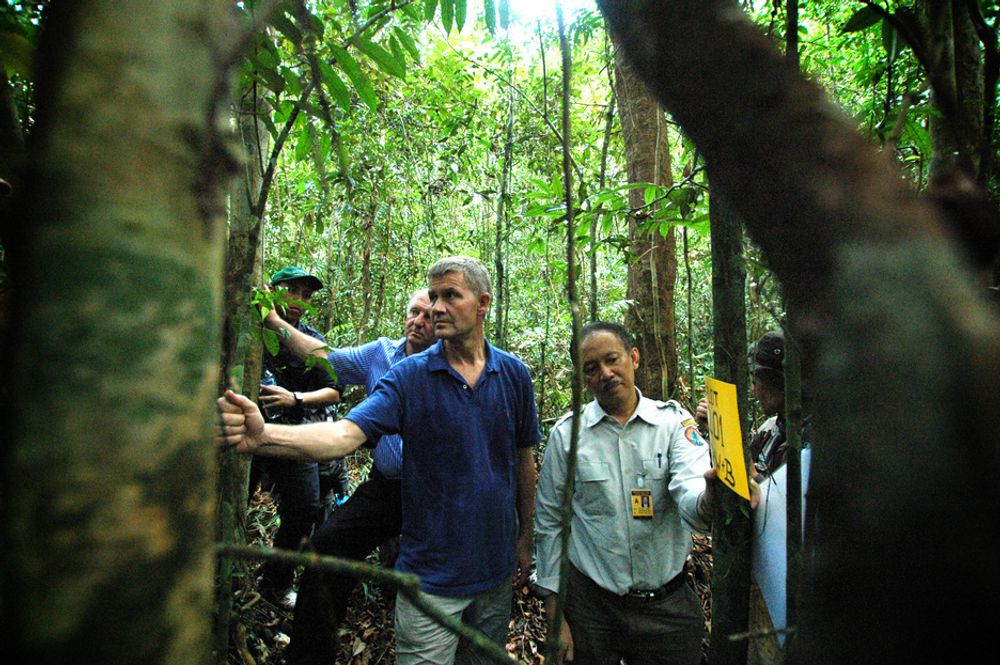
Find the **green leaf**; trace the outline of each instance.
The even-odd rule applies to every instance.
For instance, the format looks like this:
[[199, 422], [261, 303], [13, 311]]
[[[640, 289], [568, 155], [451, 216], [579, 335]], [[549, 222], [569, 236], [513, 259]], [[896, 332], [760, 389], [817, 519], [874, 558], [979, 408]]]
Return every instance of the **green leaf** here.
[[455, 0], [455, 20], [457, 32], [461, 32], [465, 22], [467, 9], [466, 0]]
[[338, 64], [351, 81], [363, 102], [373, 111], [377, 110], [378, 104], [378, 99], [370, 81], [353, 57], [343, 48], [335, 46], [331, 46], [331, 50]]
[[434, 17], [436, 8], [439, 0], [425, 0], [424, 9], [424, 17], [427, 22], [432, 21]]
[[276, 93], [281, 93], [285, 88], [286, 82], [279, 73], [274, 69], [269, 67], [262, 67], [257, 70], [258, 76], [266, 87]]
[[302, 86], [301, 75], [297, 72], [288, 67], [283, 66], [278, 69], [285, 84], [285, 89], [291, 96], [297, 96], [301, 94], [302, 90]]
[[450, 33], [453, 22], [454, 0], [441, 0], [441, 21], [446, 34]]
[[269, 328], [263, 328], [262, 332], [263, 341], [266, 348], [272, 356], [276, 356], [280, 350], [280, 342], [277, 333]]
[[331, 96], [344, 112], [348, 112], [350, 108], [350, 94], [348, 89], [334, 68], [324, 60], [319, 60], [319, 68], [321, 73], [321, 77], [326, 88]]
[[878, 11], [871, 6], [865, 6], [855, 12], [847, 22], [841, 29], [842, 33], [856, 32], [867, 29], [882, 20], [882, 17]]
[[501, 27], [505, 29], [509, 28], [510, 18], [510, 4], [509, 0], [499, 0], [499, 22]]
[[292, 43], [296, 45], [301, 45], [302, 41], [302, 34], [300, 30], [288, 16], [281, 12], [273, 12], [272, 25]]
[[297, 161], [304, 161], [309, 157], [313, 144], [315, 136], [315, 132], [311, 123], [307, 123], [304, 131], [298, 136], [294, 156]]
[[370, 58], [384, 71], [392, 76], [400, 78], [405, 78], [406, 70], [405, 65], [398, 61], [394, 55], [381, 46], [365, 38], [359, 38], [356, 43], [357, 47]]
[[419, 62], [420, 58], [420, 51], [412, 36], [407, 32], [396, 26], [393, 30], [395, 35], [403, 46], [410, 54], [412, 56], [413, 60]]
[[494, 0], [484, 0], [484, 19], [487, 27], [491, 35], [496, 33], [496, 9], [494, 4]]
[[34, 48], [27, 38], [19, 34], [5, 31], [0, 33], [0, 61], [21, 77], [31, 78], [33, 69]]

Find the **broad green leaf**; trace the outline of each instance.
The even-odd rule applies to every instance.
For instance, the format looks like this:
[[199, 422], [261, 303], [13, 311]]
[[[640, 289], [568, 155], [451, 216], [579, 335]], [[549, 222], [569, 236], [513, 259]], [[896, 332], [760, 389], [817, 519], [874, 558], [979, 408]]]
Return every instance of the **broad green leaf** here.
[[457, 32], [461, 32], [464, 26], [466, 15], [467, 6], [466, 5], [466, 0], [455, 0], [455, 23]]
[[252, 57], [264, 67], [269, 68], [276, 69], [281, 61], [280, 57], [277, 52], [272, 42], [268, 39], [262, 39], [259, 44], [261, 46], [254, 52]]
[[865, 6], [855, 12], [847, 22], [841, 29], [842, 33], [854, 32], [864, 30], [874, 25], [883, 19], [876, 9], [870, 6]]
[[280, 350], [280, 342], [276, 332], [268, 328], [263, 328], [262, 333], [263, 341], [266, 348], [272, 356], [276, 356]]
[[496, 9], [494, 4], [494, 0], [484, 0], [484, 16], [485, 22], [490, 34], [495, 34], [496, 30]]
[[406, 70], [405, 65], [398, 61], [394, 55], [381, 46], [365, 38], [359, 38], [356, 43], [357, 47], [377, 64], [382, 70], [391, 75], [400, 78], [405, 78]]
[[282, 92], [285, 88], [286, 83], [283, 77], [276, 71], [272, 68], [268, 67], [262, 67], [257, 70], [257, 74], [266, 87], [276, 93]]
[[510, 18], [510, 4], [509, 0], [499, 0], [499, 22], [501, 27], [505, 29], [509, 28]]
[[403, 12], [412, 19], [416, 21], [424, 20], [424, 9], [418, 4], [420, 3], [412, 2], [403, 7]]
[[319, 67], [324, 84], [330, 94], [343, 111], [348, 112], [350, 108], [350, 94], [348, 89], [332, 66], [324, 60], [319, 60]]
[[297, 161], [304, 161], [309, 157], [313, 144], [315, 136], [315, 132], [311, 123], [307, 123], [305, 127], [305, 131], [299, 134], [295, 149], [294, 156]]
[[336, 46], [331, 46], [331, 50], [338, 64], [351, 81], [363, 102], [373, 111], [377, 110], [378, 104], [378, 98], [369, 80], [353, 57], [343, 48]]
[[408, 32], [396, 26], [393, 30], [395, 35], [403, 46], [410, 54], [414, 61], [420, 61], [420, 51], [412, 36]]
[[393, 56], [401, 63], [405, 63], [406, 59], [406, 54], [402, 46], [396, 36], [392, 35], [389, 40], [390, 49]]
[[32, 77], [34, 49], [28, 39], [21, 35], [13, 32], [0, 32], [0, 60], [15, 73], [23, 77], [28, 78]]
[[301, 74], [288, 67], [282, 66], [279, 70], [282, 78], [285, 83], [285, 89], [291, 96], [297, 96], [301, 94], [302, 88]]
[[446, 34], [450, 33], [453, 22], [454, 4], [454, 0], [440, 0], [441, 8], [441, 22]]
[[424, 17], [427, 22], [432, 21], [434, 17], [436, 8], [439, 0], [425, 0], [424, 7]]
[[292, 43], [296, 45], [301, 45], [302, 41], [302, 34], [300, 30], [288, 16], [281, 12], [273, 12], [274, 15], [271, 21], [272, 25]]

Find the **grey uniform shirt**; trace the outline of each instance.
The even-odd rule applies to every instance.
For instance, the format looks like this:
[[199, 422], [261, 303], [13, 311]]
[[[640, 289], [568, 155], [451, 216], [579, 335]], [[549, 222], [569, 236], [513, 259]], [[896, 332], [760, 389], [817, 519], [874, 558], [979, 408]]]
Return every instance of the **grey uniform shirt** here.
[[[636, 411], [623, 427], [594, 400], [582, 411], [568, 556], [573, 565], [601, 587], [619, 595], [634, 589], [653, 589], [661, 586], [681, 572], [692, 546], [691, 530], [705, 531], [708, 527], [697, 515], [697, 499], [706, 487], [703, 475], [710, 467], [708, 445], [700, 435], [690, 414], [675, 401], [663, 402], [646, 399], [640, 394]], [[561, 539], [560, 510], [565, 483], [572, 422], [568, 415], [557, 424], [550, 435], [537, 488], [535, 513], [537, 586], [553, 592], [558, 590]], [[632, 516], [632, 489], [648, 489], [652, 492], [653, 518], [640, 520]]]

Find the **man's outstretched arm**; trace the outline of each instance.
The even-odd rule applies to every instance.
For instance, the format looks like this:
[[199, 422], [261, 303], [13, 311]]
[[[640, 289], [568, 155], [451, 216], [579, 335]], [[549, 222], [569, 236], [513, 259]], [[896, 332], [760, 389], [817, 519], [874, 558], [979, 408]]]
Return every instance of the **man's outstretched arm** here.
[[215, 442], [222, 451], [231, 447], [241, 454], [254, 454], [306, 461], [327, 461], [341, 458], [353, 452], [365, 442], [367, 436], [356, 424], [346, 419], [334, 422], [321, 422], [302, 425], [281, 425], [265, 423], [256, 404], [245, 396], [229, 391], [217, 400], [219, 419], [216, 429]]

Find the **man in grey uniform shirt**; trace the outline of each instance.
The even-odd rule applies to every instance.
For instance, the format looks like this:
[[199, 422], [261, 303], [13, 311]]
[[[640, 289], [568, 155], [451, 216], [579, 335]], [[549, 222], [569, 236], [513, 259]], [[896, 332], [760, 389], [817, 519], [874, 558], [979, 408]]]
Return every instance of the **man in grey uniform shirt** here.
[[[623, 657], [632, 665], [657, 663], [698, 664], [704, 623], [700, 603], [684, 578], [684, 562], [692, 547], [691, 530], [707, 531], [711, 497], [705, 490], [714, 484], [708, 449], [691, 415], [675, 401], [661, 402], [644, 398], [633, 382], [640, 355], [628, 332], [618, 324], [598, 322], [587, 325], [581, 335], [581, 354], [585, 383], [596, 399], [582, 409], [568, 556], [571, 563], [564, 620], [560, 628], [561, 647], [556, 663], [571, 661], [578, 665], [619, 663]], [[538, 587], [546, 596], [546, 610], [551, 622], [558, 588], [561, 541], [560, 507], [565, 484], [572, 421], [569, 414], [554, 427], [546, 449], [537, 490], [535, 516]]]

